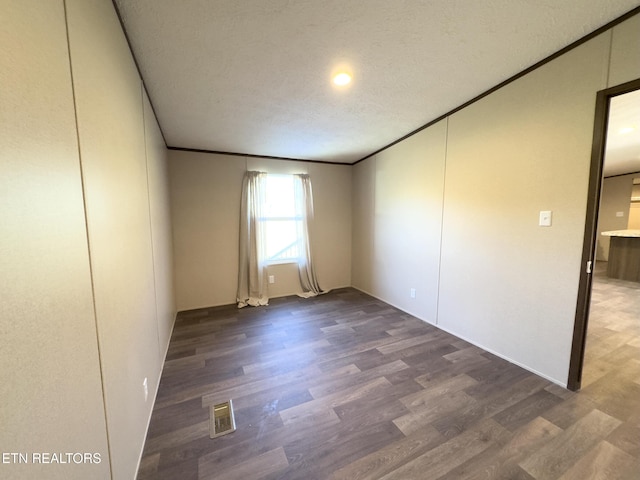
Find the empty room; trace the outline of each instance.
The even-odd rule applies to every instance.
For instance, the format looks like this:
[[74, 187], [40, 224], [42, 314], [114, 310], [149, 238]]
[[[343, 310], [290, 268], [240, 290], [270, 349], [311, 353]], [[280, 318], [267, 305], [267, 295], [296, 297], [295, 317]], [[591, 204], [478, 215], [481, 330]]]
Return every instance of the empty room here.
[[637, 181], [640, 171], [640, 5], [638, 0], [542, 2], [507, 0], [471, 2], [389, 1], [0, 0], [0, 438], [2, 479], [577, 479], [640, 479], [640, 232], [637, 225]]

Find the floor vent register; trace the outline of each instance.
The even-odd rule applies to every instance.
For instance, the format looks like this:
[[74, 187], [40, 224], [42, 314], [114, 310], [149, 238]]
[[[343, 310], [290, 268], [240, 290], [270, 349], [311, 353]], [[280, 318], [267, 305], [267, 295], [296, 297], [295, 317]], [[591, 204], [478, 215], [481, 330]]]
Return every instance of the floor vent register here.
[[234, 416], [232, 401], [228, 399], [228, 401], [216, 404], [210, 406], [210, 438], [214, 438], [234, 432], [236, 429], [235, 417]]

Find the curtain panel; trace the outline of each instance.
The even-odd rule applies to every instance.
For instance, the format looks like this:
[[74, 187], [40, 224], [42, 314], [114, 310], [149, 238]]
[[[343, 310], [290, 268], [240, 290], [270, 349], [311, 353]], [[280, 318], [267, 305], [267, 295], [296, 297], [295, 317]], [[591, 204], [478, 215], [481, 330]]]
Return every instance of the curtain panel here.
[[298, 174], [294, 176], [294, 182], [296, 209], [296, 215], [302, 219], [298, 224], [298, 237], [300, 244], [300, 255], [298, 261], [298, 269], [302, 293], [297, 295], [305, 298], [315, 296], [324, 292], [319, 285], [316, 273], [313, 264], [311, 243], [314, 213], [313, 206], [313, 198], [310, 178], [308, 174]]
[[[262, 172], [247, 171], [243, 179], [241, 203], [238, 285], [236, 298], [238, 307], [268, 305], [267, 283], [266, 224], [265, 210], [267, 202], [267, 174]], [[306, 298], [324, 293], [319, 284], [312, 260], [311, 238], [314, 218], [312, 189], [309, 175], [305, 174], [293, 175], [295, 217], [298, 219], [296, 229], [299, 254], [297, 260], [299, 278], [302, 292], [297, 295]]]
[[266, 195], [265, 188], [266, 174], [261, 172], [249, 171], [244, 175], [242, 189], [240, 227], [239, 264], [237, 299], [238, 307], [241, 308], [248, 305], [255, 306], [268, 305], [267, 287], [265, 263], [265, 228], [261, 218]]

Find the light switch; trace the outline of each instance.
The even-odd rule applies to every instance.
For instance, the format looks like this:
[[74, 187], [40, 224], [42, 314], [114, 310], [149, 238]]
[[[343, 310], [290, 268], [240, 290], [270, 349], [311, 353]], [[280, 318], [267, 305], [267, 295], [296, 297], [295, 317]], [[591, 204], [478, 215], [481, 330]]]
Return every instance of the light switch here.
[[624, 217], [624, 212], [620, 211], [618, 212], [616, 212], [616, 217]]
[[550, 227], [552, 224], [552, 211], [540, 211], [539, 220], [539, 226], [543, 226]]

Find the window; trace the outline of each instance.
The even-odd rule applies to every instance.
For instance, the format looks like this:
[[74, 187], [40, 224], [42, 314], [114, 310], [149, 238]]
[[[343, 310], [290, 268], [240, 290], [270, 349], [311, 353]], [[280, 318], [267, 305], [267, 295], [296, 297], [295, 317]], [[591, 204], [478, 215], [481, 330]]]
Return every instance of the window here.
[[266, 280], [266, 265], [276, 263], [297, 263], [302, 292], [297, 295], [306, 298], [324, 293], [319, 284], [312, 262], [312, 256], [309, 234], [314, 215], [311, 182], [308, 174], [286, 175], [272, 175], [255, 171], [246, 171], [243, 180], [241, 202], [239, 259], [237, 299], [239, 308], [249, 305], [257, 306], [268, 304]]
[[265, 204], [263, 210], [263, 216], [260, 220], [264, 222], [266, 241], [265, 250], [267, 263], [285, 263], [298, 261], [301, 251], [300, 247], [301, 241], [302, 215], [296, 212], [296, 190], [293, 175], [280, 175], [268, 174], [266, 178]]

